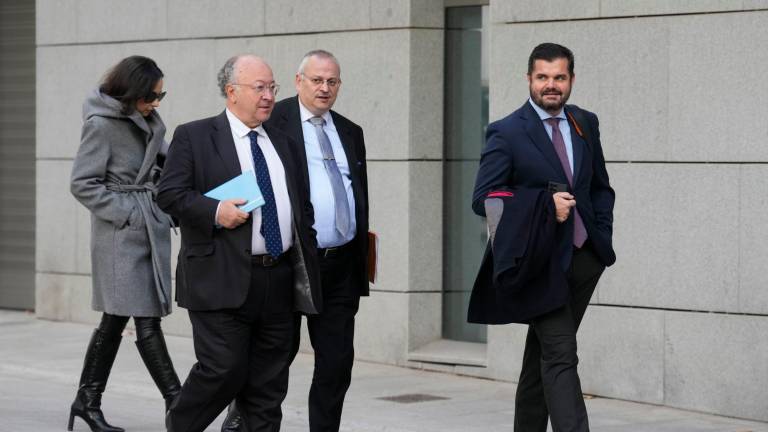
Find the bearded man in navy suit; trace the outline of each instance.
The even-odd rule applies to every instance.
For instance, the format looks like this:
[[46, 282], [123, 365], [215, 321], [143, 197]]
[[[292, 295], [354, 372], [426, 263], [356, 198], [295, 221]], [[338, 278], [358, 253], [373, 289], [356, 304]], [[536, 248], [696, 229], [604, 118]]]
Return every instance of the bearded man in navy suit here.
[[510, 115], [488, 126], [487, 142], [482, 154], [473, 197], [473, 210], [480, 215], [485, 216], [484, 201], [489, 193], [500, 190], [531, 189], [554, 189], [552, 197], [558, 223], [557, 258], [568, 282], [568, 293], [559, 304], [550, 304], [547, 312], [530, 319], [521, 373], [516, 394], [515, 432], [546, 432], [548, 417], [555, 432], [582, 432], [590, 430], [577, 370], [577, 354], [576, 333], [596, 285], [604, 269], [615, 262], [612, 239], [614, 192], [610, 185], [600, 141], [597, 115], [573, 105], [566, 105], [575, 78], [573, 54], [567, 47], [551, 43], [536, 46], [529, 57], [527, 76], [531, 98]]

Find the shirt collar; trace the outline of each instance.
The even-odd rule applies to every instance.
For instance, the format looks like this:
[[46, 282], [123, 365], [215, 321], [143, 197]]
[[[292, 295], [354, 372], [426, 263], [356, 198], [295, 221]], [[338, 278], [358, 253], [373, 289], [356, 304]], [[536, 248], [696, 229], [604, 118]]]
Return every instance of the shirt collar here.
[[[298, 104], [299, 103], [300, 116], [302, 123], [307, 121], [311, 118], [316, 116], [309, 111], [302, 103], [299, 98]], [[329, 127], [334, 128], [334, 124], [329, 110], [319, 117], [324, 119], [325, 123], [325, 127]]]
[[249, 132], [256, 131], [260, 135], [264, 136], [265, 132], [262, 125], [260, 125], [256, 128], [252, 129], [247, 126], [238, 118], [227, 108], [225, 110], [229, 123], [231, 129], [234, 135], [239, 138], [244, 138], [248, 136]]
[[564, 109], [561, 109], [560, 113], [554, 116], [550, 115], [549, 113], [539, 106], [529, 97], [529, 102], [538, 115], [542, 121], [551, 118], [567, 119], [565, 114]]

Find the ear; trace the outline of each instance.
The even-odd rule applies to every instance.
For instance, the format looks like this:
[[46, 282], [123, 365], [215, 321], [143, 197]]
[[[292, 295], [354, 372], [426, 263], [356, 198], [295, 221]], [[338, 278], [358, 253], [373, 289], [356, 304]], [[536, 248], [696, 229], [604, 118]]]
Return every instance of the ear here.
[[233, 103], [236, 103], [237, 97], [236, 99], [235, 90], [235, 86], [234, 86], [227, 84], [225, 88], [225, 91], [227, 96], [227, 100]]
[[298, 92], [300, 87], [301, 77], [302, 79], [301, 74], [297, 73], [295, 76], [295, 88], [297, 91]]
[[529, 85], [531, 84], [531, 77], [530, 73], [526, 73], [526, 78]]

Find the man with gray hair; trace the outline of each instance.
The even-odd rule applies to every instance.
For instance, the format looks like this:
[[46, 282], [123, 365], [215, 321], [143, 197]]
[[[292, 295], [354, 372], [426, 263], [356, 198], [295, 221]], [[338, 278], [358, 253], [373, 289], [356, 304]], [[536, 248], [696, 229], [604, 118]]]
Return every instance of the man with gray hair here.
[[[170, 432], [202, 432], [234, 398], [243, 416], [242, 431], [271, 431], [280, 430], [281, 408], [288, 387], [288, 366], [292, 358], [295, 329], [294, 311], [317, 313], [321, 306], [312, 209], [302, 171], [293, 149], [298, 146], [288, 136], [264, 124], [271, 114], [278, 88], [268, 63], [252, 54], [230, 58], [219, 72], [219, 83], [227, 108], [217, 116], [186, 123], [176, 128], [159, 185], [157, 200], [159, 207], [179, 220], [182, 233], [176, 276], [177, 302], [189, 312], [197, 361], [167, 415], [166, 424]], [[265, 203], [249, 213], [238, 208], [247, 201], [239, 198], [219, 200], [205, 196], [206, 192], [248, 171], [253, 171]]]
[[[341, 84], [339, 63], [331, 53], [323, 50], [312, 50], [303, 57], [295, 77], [295, 84], [298, 95], [278, 102], [267, 125], [281, 130], [299, 144], [296, 149], [314, 210], [314, 228], [317, 233], [317, 255], [320, 268], [323, 308], [318, 315], [307, 315], [307, 326], [315, 357], [315, 368], [309, 395], [309, 427], [311, 432], [334, 432], [339, 430], [344, 398], [350, 384], [354, 355], [353, 339], [355, 315], [358, 309], [360, 297], [368, 295], [367, 257], [368, 243], [368, 202], [366, 156], [362, 128], [331, 109], [336, 101]], [[298, 314], [293, 352], [298, 351], [301, 318]], [[223, 430], [238, 430], [228, 428], [228, 421]]]

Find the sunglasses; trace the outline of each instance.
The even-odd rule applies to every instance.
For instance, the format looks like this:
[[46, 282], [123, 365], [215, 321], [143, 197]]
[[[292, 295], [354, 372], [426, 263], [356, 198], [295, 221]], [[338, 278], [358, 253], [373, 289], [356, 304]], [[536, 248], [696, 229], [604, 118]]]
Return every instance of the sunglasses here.
[[167, 92], [155, 93], [157, 92], [150, 92], [148, 95], [143, 98], [144, 102], [147, 103], [151, 103], [155, 101], [155, 100], [160, 101], [164, 98]]

